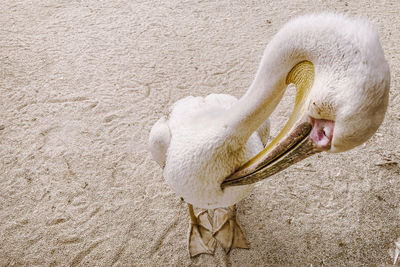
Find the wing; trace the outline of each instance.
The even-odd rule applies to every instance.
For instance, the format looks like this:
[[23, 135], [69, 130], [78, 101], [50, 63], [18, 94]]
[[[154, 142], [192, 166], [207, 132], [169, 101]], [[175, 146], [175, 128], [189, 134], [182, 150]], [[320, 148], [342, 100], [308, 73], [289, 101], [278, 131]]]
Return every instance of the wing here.
[[168, 122], [165, 117], [161, 117], [154, 125], [150, 131], [149, 140], [149, 149], [151, 153], [154, 161], [155, 160], [163, 169], [166, 162], [167, 152], [170, 142], [171, 136], [169, 127]]
[[270, 120], [268, 119], [264, 121], [263, 124], [261, 124], [257, 130], [257, 132], [264, 146], [265, 147], [268, 142], [269, 135], [270, 131]]

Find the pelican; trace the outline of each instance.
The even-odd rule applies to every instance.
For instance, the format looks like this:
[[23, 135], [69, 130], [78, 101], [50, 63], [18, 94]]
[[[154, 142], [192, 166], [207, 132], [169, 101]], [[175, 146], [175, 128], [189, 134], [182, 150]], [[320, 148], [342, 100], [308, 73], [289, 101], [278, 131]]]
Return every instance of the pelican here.
[[[247, 241], [235, 215], [235, 205], [250, 193], [254, 183], [262, 180], [313, 154], [321, 152], [336, 153], [349, 150], [367, 141], [376, 131], [382, 122], [387, 108], [390, 82], [390, 71], [380, 43], [378, 33], [368, 21], [358, 18], [350, 18], [343, 15], [326, 13], [302, 16], [289, 21], [273, 38], [266, 47], [255, 77], [248, 91], [238, 100], [232, 96], [223, 94], [212, 94], [205, 97], [185, 97], [172, 105], [168, 118], [163, 117], [152, 127], [149, 138], [149, 147], [153, 157], [163, 169], [163, 176], [172, 190], [188, 204], [191, 220], [188, 246], [191, 257], [203, 253], [214, 253], [217, 242], [228, 252], [233, 248], [248, 248]], [[274, 140], [267, 144], [269, 129], [268, 118], [280, 101], [289, 84], [296, 86], [296, 97], [293, 111], [287, 123]], [[193, 206], [205, 209], [195, 216]], [[213, 210], [213, 219], [206, 210]]]

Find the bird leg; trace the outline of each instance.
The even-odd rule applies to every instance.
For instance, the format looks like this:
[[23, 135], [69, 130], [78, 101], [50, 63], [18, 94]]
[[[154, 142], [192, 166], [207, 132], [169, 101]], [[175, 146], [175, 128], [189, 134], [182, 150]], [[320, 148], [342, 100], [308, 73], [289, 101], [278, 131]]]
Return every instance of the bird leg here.
[[206, 210], [202, 211], [196, 216], [194, 213], [193, 206], [190, 204], [188, 204], [189, 212], [191, 218], [191, 222], [189, 230], [189, 234], [188, 247], [190, 256], [193, 257], [197, 255], [205, 253], [206, 254], [214, 254], [216, 243], [215, 239], [213, 238], [212, 231], [212, 227], [210, 219]]
[[227, 254], [229, 253], [232, 248], [249, 248], [247, 242], [246, 238], [243, 232], [236, 219], [236, 210], [235, 206], [225, 208], [219, 208], [215, 210], [213, 220], [213, 233], [215, 238], [221, 245], [224, 249]]

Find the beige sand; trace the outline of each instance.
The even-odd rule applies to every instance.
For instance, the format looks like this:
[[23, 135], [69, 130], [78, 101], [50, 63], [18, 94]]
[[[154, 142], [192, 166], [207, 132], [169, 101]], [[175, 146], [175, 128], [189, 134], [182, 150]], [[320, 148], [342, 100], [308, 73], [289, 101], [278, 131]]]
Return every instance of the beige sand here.
[[[218, 1], [121, 1], [72, 1], [2, 1], [0, 14], [0, 266], [266, 266], [336, 266], [341, 265], [354, 266], [391, 265], [394, 242], [400, 235], [400, 90], [400, 1], [384, 1], [259, 1], [246, 3], [226, 0]], [[204, 255], [190, 260], [186, 247], [189, 218], [185, 206], [165, 184], [159, 168], [145, 149], [151, 125], [177, 100], [188, 95], [206, 95], [212, 93], [228, 93], [240, 97], [252, 81], [264, 47], [285, 21], [296, 15], [323, 10], [338, 11], [353, 15], [362, 15], [373, 21], [379, 30], [392, 73], [390, 104], [384, 124], [368, 143], [348, 153], [340, 155], [320, 155], [302, 162], [258, 185], [252, 194], [238, 205], [238, 217], [250, 243], [251, 250], [234, 250], [227, 257], [219, 246], [214, 256]], [[289, 115], [293, 93], [289, 91], [272, 119], [274, 136]]]

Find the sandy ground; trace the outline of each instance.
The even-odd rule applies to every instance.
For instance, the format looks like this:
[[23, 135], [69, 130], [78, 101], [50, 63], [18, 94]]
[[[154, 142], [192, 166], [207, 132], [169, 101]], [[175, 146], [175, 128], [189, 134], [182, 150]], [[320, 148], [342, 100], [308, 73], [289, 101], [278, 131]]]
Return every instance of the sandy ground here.
[[[235, 1], [112, 1], [1, 1], [0, 13], [0, 266], [284, 266], [375, 266], [391, 265], [394, 242], [400, 235], [400, 90], [400, 1], [387, 1], [251, 1], [247, 3]], [[378, 27], [392, 74], [390, 104], [385, 121], [374, 137], [366, 144], [350, 152], [339, 155], [322, 154], [309, 159], [257, 185], [253, 193], [238, 205], [238, 218], [250, 242], [251, 250], [234, 250], [227, 257], [219, 246], [214, 256], [204, 255], [190, 260], [186, 247], [189, 219], [186, 207], [164, 183], [160, 169], [145, 149], [151, 125], [177, 100], [188, 95], [202, 96], [212, 93], [228, 93], [240, 98], [250, 85], [265, 46], [285, 21], [296, 15], [327, 10], [368, 17]], [[294, 93], [289, 90], [272, 119], [272, 135], [276, 134], [290, 113]]]

